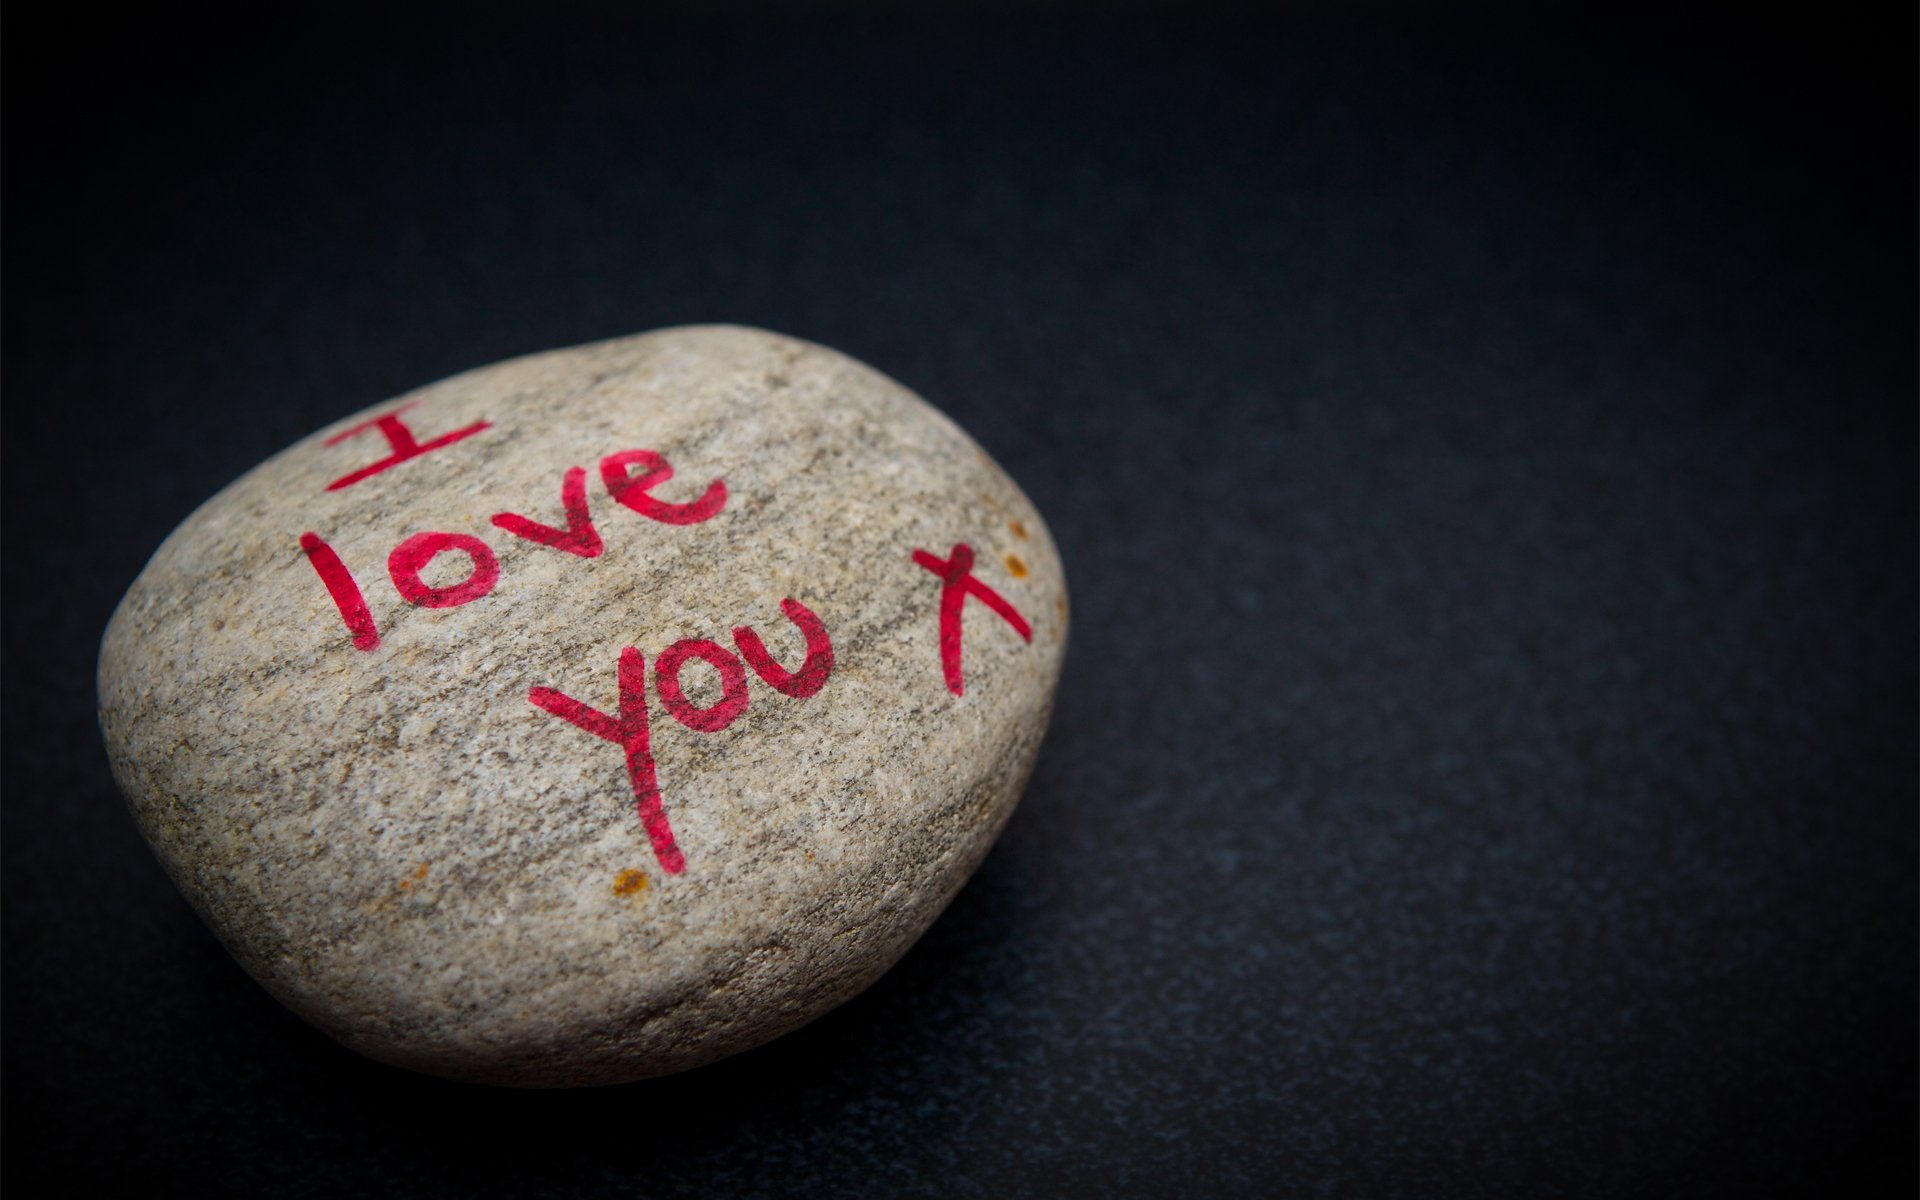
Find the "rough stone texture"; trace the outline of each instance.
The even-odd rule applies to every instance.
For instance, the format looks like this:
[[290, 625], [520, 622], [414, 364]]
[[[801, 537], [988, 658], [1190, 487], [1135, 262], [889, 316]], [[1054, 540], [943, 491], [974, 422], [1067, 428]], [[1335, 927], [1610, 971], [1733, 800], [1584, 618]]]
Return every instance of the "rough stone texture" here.
[[[1008, 818], [1036, 758], [1064, 651], [1068, 613], [1062, 567], [1043, 521], [1019, 489], [959, 428], [893, 381], [831, 350], [758, 330], [695, 326], [532, 356], [468, 372], [344, 420], [283, 452], [221, 491], [168, 538], [119, 606], [101, 647], [100, 719], [117, 779], [160, 862], [238, 960], [285, 1004], [348, 1046], [386, 1062], [456, 1077], [517, 1085], [603, 1084], [682, 1070], [777, 1037], [853, 995], [892, 965], [956, 893]], [[788, 596], [817, 613], [831, 637], [836, 666], [818, 694], [794, 699], [747, 672], [748, 709], [722, 731], [699, 732], [669, 717], [654, 686], [657, 656], [677, 640], [706, 637], [733, 651], [733, 629], [751, 625], [789, 670], [805, 657], [799, 629], [781, 613]], [[529, 703], [529, 689], [548, 686], [606, 713], [619, 712], [616, 664], [624, 646], [646, 657], [652, 756], [684, 871], [664, 871], [640, 823], [621, 748]], [[492, 592], [452, 608], [410, 605], [387, 574], [389, 553], [422, 530], [478, 536], [498, 557]], [[1030, 645], [978, 598], [964, 606], [964, 695], [946, 688], [938, 640], [942, 579], [910, 559], [916, 548], [944, 557], [960, 541], [976, 551], [975, 574], [1032, 622]], [[647, 494], [684, 504], [724, 478], [725, 508], [698, 524], [663, 524], [616, 502], [597, 467], [605, 455], [644, 447], [665, 456], [677, 474]], [[490, 523], [502, 511], [563, 529], [562, 477], [584, 467], [587, 505], [605, 551], [590, 559], [520, 537]], [[334, 491], [327, 484], [391, 453], [379, 428], [327, 441], [396, 407], [421, 444], [482, 419], [491, 427]], [[324, 538], [357, 580], [382, 640], [359, 651], [300, 539]], [[719, 673], [695, 659], [681, 673], [689, 701], [710, 706], [722, 695]], [[470, 560], [449, 551], [422, 570], [429, 587], [459, 584]]]

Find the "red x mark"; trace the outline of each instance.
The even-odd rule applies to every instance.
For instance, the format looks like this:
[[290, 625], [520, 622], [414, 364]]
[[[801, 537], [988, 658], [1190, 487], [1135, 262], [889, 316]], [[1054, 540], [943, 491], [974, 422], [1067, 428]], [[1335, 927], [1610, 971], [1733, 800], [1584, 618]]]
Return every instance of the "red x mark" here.
[[966, 543], [953, 545], [949, 558], [943, 560], [923, 550], [915, 549], [912, 554], [913, 561], [941, 578], [943, 585], [940, 610], [939, 637], [940, 654], [947, 687], [956, 696], [964, 694], [961, 667], [962, 611], [968, 594], [981, 600], [1006, 621], [1026, 642], [1031, 643], [1031, 627], [1014, 607], [990, 587], [973, 576], [974, 553]]

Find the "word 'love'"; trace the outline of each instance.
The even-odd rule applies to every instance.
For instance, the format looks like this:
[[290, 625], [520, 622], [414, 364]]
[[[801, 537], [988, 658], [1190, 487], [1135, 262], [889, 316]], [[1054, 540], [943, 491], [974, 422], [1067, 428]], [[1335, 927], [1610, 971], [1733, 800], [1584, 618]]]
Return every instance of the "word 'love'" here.
[[[409, 604], [431, 608], [458, 607], [488, 595], [498, 583], [500, 568], [495, 552], [477, 536], [455, 532], [429, 531], [415, 534], [397, 545], [388, 556], [388, 575], [395, 589]], [[685, 503], [664, 502], [648, 493], [673, 478], [674, 470], [665, 458], [651, 450], [637, 449], [608, 454], [599, 464], [599, 474], [610, 496], [619, 504], [659, 523], [684, 526], [708, 520], [724, 508], [728, 494], [724, 480], [715, 478], [699, 498]], [[493, 526], [531, 542], [583, 558], [599, 557], [604, 544], [590, 516], [584, 468], [574, 467], [565, 471], [559, 491], [566, 527], [550, 526], [513, 512], [500, 512], [491, 517]], [[299, 543], [329, 593], [358, 650], [371, 651], [380, 646], [379, 630], [355, 576], [318, 532], [303, 533]], [[468, 556], [469, 572], [461, 581], [436, 588], [426, 583], [422, 573], [436, 557], [451, 550]], [[395, 414], [383, 419], [406, 431]], [[416, 446], [408, 458], [426, 451]]]

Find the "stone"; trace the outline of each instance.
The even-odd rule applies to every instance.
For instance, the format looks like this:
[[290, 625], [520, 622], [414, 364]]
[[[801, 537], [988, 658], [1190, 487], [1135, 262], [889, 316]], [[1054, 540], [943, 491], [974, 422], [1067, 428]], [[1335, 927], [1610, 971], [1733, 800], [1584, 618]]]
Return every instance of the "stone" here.
[[101, 726], [115, 775], [144, 834], [170, 877], [238, 961], [280, 1001], [341, 1043], [376, 1060], [455, 1078], [529, 1087], [617, 1083], [691, 1068], [778, 1037], [856, 994], [897, 961], [957, 893], [1009, 818], [1032, 768], [1050, 712], [1069, 625], [1064, 572], [1044, 521], [1013, 481], [957, 426], [899, 384], [835, 351], [761, 330], [685, 327], [515, 359], [456, 376], [352, 416], [280, 453], [218, 493], [171, 534], [131, 587], [104, 634], [98, 677]]

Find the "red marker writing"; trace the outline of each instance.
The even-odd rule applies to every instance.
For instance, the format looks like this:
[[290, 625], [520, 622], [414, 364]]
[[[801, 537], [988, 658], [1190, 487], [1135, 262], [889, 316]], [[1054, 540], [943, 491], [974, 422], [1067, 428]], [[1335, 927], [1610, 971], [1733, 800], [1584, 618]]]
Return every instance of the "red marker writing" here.
[[971, 574], [975, 554], [966, 543], [954, 544], [948, 558], [943, 560], [923, 550], [915, 549], [912, 554], [913, 561], [941, 578], [942, 584], [939, 624], [939, 646], [946, 686], [956, 697], [963, 694], [961, 666], [962, 612], [967, 597], [971, 595], [979, 599], [1008, 623], [1023, 640], [1031, 642], [1031, 627], [1014, 607], [990, 587]]
[[363, 651], [373, 651], [381, 643], [377, 627], [360, 589], [352, 574], [328, 543], [312, 531], [301, 535], [300, 545], [328, 591], [352, 637], [354, 648]]
[[330, 483], [325, 490], [340, 490], [414, 458], [474, 435], [490, 427], [490, 421], [482, 420], [423, 443], [418, 442], [409, 428], [399, 416], [419, 402], [414, 401], [391, 412], [354, 426], [327, 439], [324, 444], [331, 446], [357, 436], [369, 429], [378, 429], [387, 440], [392, 450], [389, 456], [350, 473]]
[[[733, 630], [734, 641], [747, 663], [710, 639], [682, 639], [663, 651], [654, 664], [654, 686], [669, 716], [698, 733], [723, 731], [747, 710], [750, 700], [746, 680], [746, 666], [783, 694], [803, 699], [816, 693], [833, 670], [832, 645], [822, 622], [802, 604], [790, 598], [782, 601], [782, 611], [799, 627], [806, 641], [807, 657], [798, 671], [788, 672], [771, 658], [758, 635], [747, 626]], [[686, 861], [675, 840], [658, 784], [646, 707], [645, 661], [639, 649], [626, 647], [619, 656], [619, 713], [613, 717], [550, 687], [532, 687], [528, 694], [529, 702], [595, 736], [622, 747], [640, 821], [647, 832], [659, 864], [669, 875], [683, 872]], [[720, 672], [722, 697], [703, 709], [686, 698], [679, 676], [687, 661], [697, 657]]]
[[675, 842], [656, 779], [645, 696], [645, 661], [639, 650], [629, 647], [621, 651], [618, 668], [619, 716], [612, 717], [554, 689], [543, 687], [529, 689], [529, 702], [602, 739], [622, 747], [640, 821], [648, 835], [660, 867], [670, 875], [684, 871], [685, 861]]

